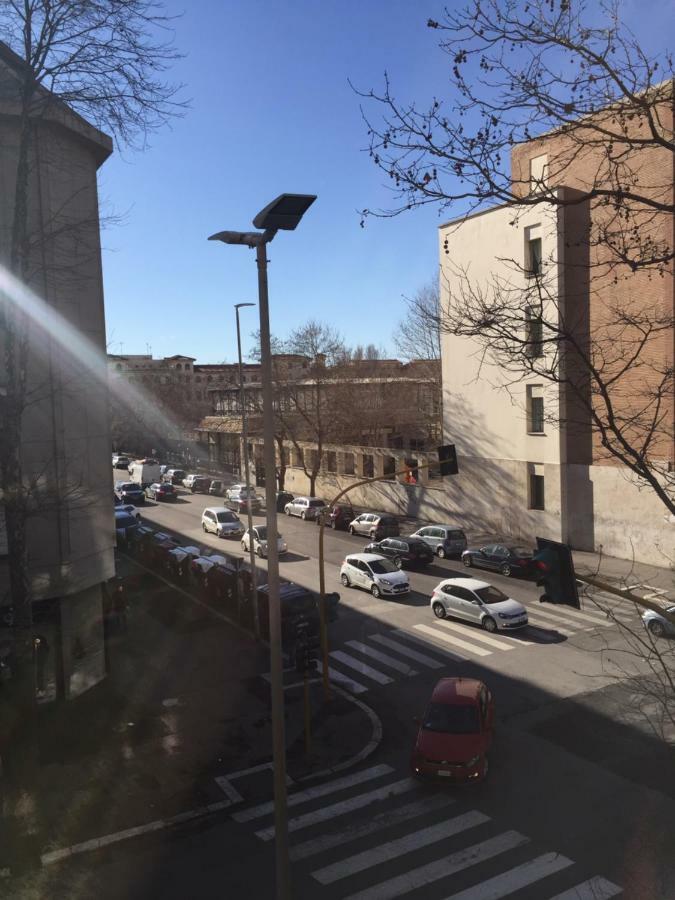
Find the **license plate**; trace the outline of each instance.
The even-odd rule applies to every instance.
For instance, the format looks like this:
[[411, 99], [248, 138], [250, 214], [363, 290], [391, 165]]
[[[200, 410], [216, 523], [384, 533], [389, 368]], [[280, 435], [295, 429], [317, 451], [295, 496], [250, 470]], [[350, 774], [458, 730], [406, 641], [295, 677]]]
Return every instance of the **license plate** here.
[[445, 770], [440, 770], [436, 773], [441, 777], [452, 777], [452, 772]]

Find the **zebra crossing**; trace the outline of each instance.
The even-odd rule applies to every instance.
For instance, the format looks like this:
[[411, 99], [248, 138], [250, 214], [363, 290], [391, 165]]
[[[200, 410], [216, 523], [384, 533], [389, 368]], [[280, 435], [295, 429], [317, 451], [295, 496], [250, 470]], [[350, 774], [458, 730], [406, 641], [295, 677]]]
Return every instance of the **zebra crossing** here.
[[[459, 809], [460, 803], [471, 804], [467, 794], [430, 793], [413, 778], [397, 778], [393, 766], [378, 764], [290, 794], [287, 805], [300, 811], [289, 818], [290, 852], [296, 886], [303, 875], [311, 886], [303, 896], [318, 896], [321, 889], [331, 890], [330, 897], [340, 897], [344, 900], [388, 900], [422, 890], [444, 900], [497, 900], [524, 889], [535, 890], [540, 900], [608, 900], [621, 894], [623, 889], [606, 878], [583, 871], [573, 860], [546, 847], [537, 847], [530, 837], [500, 824], [478, 809]], [[231, 817], [238, 823], [252, 825], [256, 839], [270, 843], [275, 835], [271, 801], [237, 811]]]
[[[580, 610], [567, 607], [537, 604], [528, 607], [529, 627], [516, 633], [487, 633], [478, 626], [451, 619], [436, 619], [430, 616], [406, 629], [400, 627], [347, 640], [329, 653], [329, 679], [354, 695], [363, 694], [375, 686], [387, 686], [427, 671], [447, 668], [448, 664], [475, 661], [510, 653], [518, 648], [545, 647], [550, 643], [579, 634], [604, 631], [617, 627], [617, 623], [632, 627], [639, 625], [639, 619], [634, 610], [624, 605], [611, 611], [616, 621], [600, 609], [587, 608]], [[287, 670], [289, 680], [285, 688], [295, 687], [299, 683], [292, 667]], [[269, 682], [269, 672], [261, 676]]]

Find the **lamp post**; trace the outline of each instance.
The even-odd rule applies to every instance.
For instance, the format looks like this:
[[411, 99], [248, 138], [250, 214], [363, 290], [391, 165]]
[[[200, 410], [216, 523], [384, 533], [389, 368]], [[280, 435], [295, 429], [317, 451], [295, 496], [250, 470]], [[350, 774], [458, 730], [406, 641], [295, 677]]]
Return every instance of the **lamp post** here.
[[271, 695], [272, 709], [276, 879], [278, 900], [291, 900], [288, 842], [283, 679], [281, 616], [279, 596], [279, 569], [276, 514], [276, 466], [274, 436], [274, 418], [268, 294], [266, 245], [272, 240], [278, 230], [294, 230], [317, 196], [311, 195], [282, 194], [257, 214], [253, 221], [254, 227], [263, 230], [254, 232], [223, 231], [210, 236], [208, 240], [218, 240], [228, 244], [248, 246], [255, 249], [258, 273], [261, 355], [261, 373], [263, 401], [263, 427], [268, 549], [268, 585]]
[[247, 520], [249, 540], [249, 553], [251, 573], [251, 594], [255, 637], [260, 638], [260, 629], [257, 590], [257, 576], [254, 544], [252, 532], [253, 527], [250, 491], [250, 476], [248, 450], [248, 428], [244, 386], [240, 331], [239, 310], [244, 307], [254, 307], [254, 303], [239, 303], [234, 305], [236, 314], [239, 382], [240, 384], [240, 401], [242, 412], [242, 435], [244, 450], [244, 474], [246, 487], [247, 507]]

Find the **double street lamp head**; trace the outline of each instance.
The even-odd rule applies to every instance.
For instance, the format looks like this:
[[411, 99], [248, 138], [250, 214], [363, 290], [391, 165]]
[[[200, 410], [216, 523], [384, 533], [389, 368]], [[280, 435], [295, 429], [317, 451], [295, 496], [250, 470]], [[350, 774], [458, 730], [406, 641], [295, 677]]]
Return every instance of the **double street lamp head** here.
[[316, 199], [316, 195], [296, 194], [282, 194], [270, 203], [256, 215], [252, 222], [255, 227], [263, 230], [256, 232], [223, 231], [211, 235], [208, 239], [234, 245], [243, 245], [254, 248], [271, 241], [278, 230], [295, 230], [305, 213]]

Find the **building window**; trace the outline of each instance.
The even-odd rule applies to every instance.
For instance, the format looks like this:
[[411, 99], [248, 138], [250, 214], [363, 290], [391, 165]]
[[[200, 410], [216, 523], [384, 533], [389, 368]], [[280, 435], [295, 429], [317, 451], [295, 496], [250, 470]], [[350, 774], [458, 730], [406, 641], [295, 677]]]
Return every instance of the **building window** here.
[[326, 451], [324, 459], [324, 463], [323, 467], [326, 472], [331, 473], [337, 473], [337, 455], [335, 451]]
[[366, 478], [374, 478], [374, 460], [372, 455], [367, 454], [363, 456], [363, 476]]
[[397, 466], [396, 464], [397, 462], [396, 458], [391, 456], [384, 456], [383, 461], [383, 473], [385, 477], [389, 480], [395, 480], [395, 474]]
[[353, 453], [347, 452], [344, 455], [344, 475], [355, 475], [355, 457]]
[[176, 363], [176, 369], [180, 371], [181, 369], [182, 371], [182, 366], [179, 362], [177, 365]]
[[543, 465], [532, 465], [529, 473], [528, 498], [528, 508], [535, 510], [545, 510], [545, 483], [543, 471]]
[[530, 189], [532, 193], [542, 192], [547, 188], [549, 175], [548, 160], [547, 154], [544, 154], [530, 159]]
[[542, 273], [542, 242], [540, 237], [535, 237], [528, 240], [526, 246], [526, 254], [525, 265], [526, 275], [531, 278], [539, 277]]
[[302, 468], [304, 462], [302, 449], [297, 448], [293, 448], [291, 455], [291, 466]]
[[533, 434], [540, 434], [544, 433], [544, 408], [543, 385], [528, 385], [526, 389], [527, 395], [527, 432]]
[[543, 348], [543, 321], [540, 311], [532, 307], [528, 307], [526, 311], [526, 356], [530, 359], [540, 358], [544, 355]]

